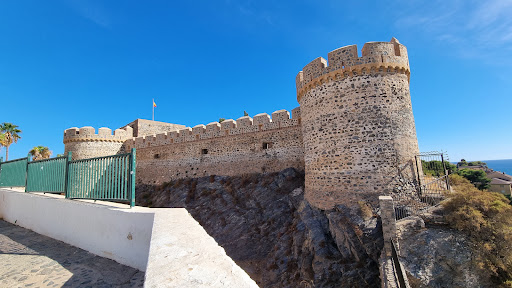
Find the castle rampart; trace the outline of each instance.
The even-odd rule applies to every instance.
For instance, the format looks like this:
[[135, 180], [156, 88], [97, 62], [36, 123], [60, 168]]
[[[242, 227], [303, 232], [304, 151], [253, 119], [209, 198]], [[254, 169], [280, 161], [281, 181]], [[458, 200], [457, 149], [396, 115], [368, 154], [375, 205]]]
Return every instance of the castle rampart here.
[[[288, 110], [280, 110], [272, 113], [272, 118], [266, 113], [259, 114], [252, 118], [248, 116], [241, 117], [236, 120], [230, 119], [226, 120], [221, 123], [213, 122], [206, 125], [200, 124], [192, 128], [188, 127], [175, 131], [134, 138], [126, 141], [126, 149], [137, 148], [137, 167], [138, 183], [158, 184], [169, 180], [187, 177], [198, 177], [212, 175], [238, 175], [246, 173], [274, 172], [290, 167], [304, 170], [304, 151], [299, 119], [290, 119]], [[300, 116], [299, 107], [293, 110], [292, 115]]]
[[362, 49], [362, 57], [358, 57], [356, 45], [347, 46], [334, 50], [328, 54], [329, 63], [321, 57], [306, 65], [296, 78], [297, 90], [297, 98], [301, 106], [303, 139], [305, 148], [306, 185], [305, 190], [307, 199], [316, 206], [323, 209], [329, 209], [338, 204], [344, 204], [364, 199], [376, 201], [378, 195], [389, 194], [399, 185], [398, 181], [414, 181], [415, 162], [413, 157], [418, 154], [418, 148], [409, 89], [409, 67], [406, 48], [393, 38], [390, 42], [367, 42]]

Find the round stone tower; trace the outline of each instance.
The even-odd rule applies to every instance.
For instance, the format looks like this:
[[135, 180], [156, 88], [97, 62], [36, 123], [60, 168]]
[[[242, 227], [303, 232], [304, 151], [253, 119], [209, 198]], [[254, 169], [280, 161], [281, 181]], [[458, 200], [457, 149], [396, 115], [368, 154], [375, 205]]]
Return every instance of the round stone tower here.
[[111, 129], [103, 127], [98, 129], [98, 134], [95, 133], [95, 128], [89, 126], [80, 128], [74, 127], [65, 130], [63, 142], [65, 145], [65, 153], [72, 151], [72, 159], [75, 160], [90, 158], [113, 155], [124, 152], [123, 149], [123, 145], [125, 141], [133, 137], [133, 129], [129, 126], [115, 130], [113, 136]]
[[376, 203], [378, 196], [402, 190], [405, 183], [412, 183], [416, 181], [416, 165], [415, 156], [419, 153], [410, 96], [409, 85], [410, 72], [406, 47], [393, 38], [390, 42], [371, 42], [364, 44], [360, 58], [355, 44], [331, 51], [328, 55], [328, 62], [321, 57], [314, 60], [303, 68], [296, 77], [297, 99], [301, 107], [301, 117], [305, 155], [306, 182], [305, 187], [306, 199], [315, 206], [322, 209], [330, 209], [339, 204], [347, 204], [362, 200]]

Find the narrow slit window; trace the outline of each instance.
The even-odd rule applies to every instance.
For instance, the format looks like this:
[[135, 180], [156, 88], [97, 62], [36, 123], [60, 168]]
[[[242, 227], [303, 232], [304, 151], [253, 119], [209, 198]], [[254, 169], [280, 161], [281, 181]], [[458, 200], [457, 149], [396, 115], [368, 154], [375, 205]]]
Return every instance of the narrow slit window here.
[[202, 149], [201, 152], [202, 155], [204, 155], [208, 154], [208, 149]]
[[268, 142], [264, 142], [262, 145], [262, 149], [266, 150], [267, 149], [271, 148], [272, 147], [272, 143]]

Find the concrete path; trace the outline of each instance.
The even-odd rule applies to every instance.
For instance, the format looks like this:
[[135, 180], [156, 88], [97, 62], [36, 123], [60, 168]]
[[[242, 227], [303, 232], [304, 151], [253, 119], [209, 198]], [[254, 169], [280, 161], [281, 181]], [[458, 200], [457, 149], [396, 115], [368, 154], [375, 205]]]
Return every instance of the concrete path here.
[[0, 220], [0, 287], [142, 287], [144, 280], [144, 272], [118, 263], [112, 260], [97, 256], [86, 251], [9, 223]]

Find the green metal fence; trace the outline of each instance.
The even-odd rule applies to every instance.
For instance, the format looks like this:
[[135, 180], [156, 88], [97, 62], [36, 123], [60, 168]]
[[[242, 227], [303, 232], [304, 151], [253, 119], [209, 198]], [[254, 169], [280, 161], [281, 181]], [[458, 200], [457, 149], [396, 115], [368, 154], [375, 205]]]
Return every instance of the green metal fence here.
[[135, 180], [136, 152], [133, 148], [131, 153], [71, 161], [71, 152], [66, 156], [31, 162], [30, 157], [18, 159], [6, 162], [0, 162], [0, 187], [25, 187], [25, 192], [65, 193], [67, 199], [90, 199], [129, 203], [132, 208], [135, 204]]
[[31, 162], [28, 163], [27, 178], [26, 192], [35, 192], [58, 193], [65, 193], [66, 168], [68, 160], [68, 157], [70, 161], [71, 154], [68, 156], [54, 158]]
[[17, 159], [5, 162], [0, 162], [0, 187], [22, 187], [26, 186], [27, 164], [30, 158], [30, 154], [28, 157], [24, 158]]
[[121, 202], [127, 202], [134, 206], [135, 163], [135, 148], [131, 153], [73, 161], [70, 162], [68, 168], [66, 197], [73, 199], [86, 199], [103, 200]]

